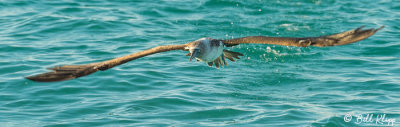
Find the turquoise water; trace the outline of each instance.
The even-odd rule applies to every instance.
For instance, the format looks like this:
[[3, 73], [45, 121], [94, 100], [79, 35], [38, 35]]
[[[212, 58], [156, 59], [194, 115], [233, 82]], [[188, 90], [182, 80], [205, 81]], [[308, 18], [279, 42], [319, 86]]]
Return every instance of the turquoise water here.
[[[278, 0], [264, 1], [204, 0], [198, 1], [178, 0], [162, 1], [139, 1], [122, 0], [110, 1], [80, 0], [49, 1], [44, 0], [0, 0], [0, 126], [165, 126], [362, 126], [375, 125], [376, 121], [357, 123], [357, 115], [372, 114], [376, 117], [385, 114], [386, 118], [395, 119], [394, 126], [400, 126], [400, 1], [382, 0], [347, 1], [343, 0], [311, 0], [289, 1]], [[58, 65], [79, 64], [102, 61], [148, 49], [158, 45], [183, 44], [204, 37], [220, 38], [224, 39], [255, 35], [304, 37], [335, 33], [366, 25], [370, 28], [377, 28], [382, 25], [387, 26], [375, 35], [358, 43], [342, 46], [321, 48], [313, 47], [302, 48], [282, 46], [247, 44], [227, 49], [244, 53], [243, 57], [237, 62], [229, 62], [229, 66], [221, 69], [211, 68], [204, 63], [189, 61], [185, 51], [173, 51], [142, 58], [103, 72], [98, 72], [88, 76], [69, 81], [49, 83], [39, 83], [26, 80], [24, 76], [46, 72], [45, 68]], [[351, 120], [346, 123], [345, 119], [347, 114], [351, 115]]]

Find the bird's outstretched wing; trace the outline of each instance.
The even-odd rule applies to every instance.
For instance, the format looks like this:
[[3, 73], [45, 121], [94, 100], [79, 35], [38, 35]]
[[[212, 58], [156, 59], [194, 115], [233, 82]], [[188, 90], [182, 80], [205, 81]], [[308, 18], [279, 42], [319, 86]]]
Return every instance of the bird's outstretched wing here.
[[25, 77], [28, 79], [34, 81], [43, 82], [47, 82], [60, 81], [72, 79], [88, 75], [93, 73], [99, 70], [106, 70], [115, 66], [120, 65], [133, 60], [153, 54], [163, 52], [174, 50], [185, 50], [186, 44], [182, 44], [184, 45], [176, 45], [160, 46], [146, 50], [136, 53], [121, 57], [106, 61], [103, 62], [93, 63], [82, 65], [70, 65], [60, 66], [52, 68], [49, 68], [49, 70], [54, 70], [51, 72], [49, 72], [32, 76]]
[[332, 46], [343, 45], [353, 43], [367, 38], [371, 36], [383, 28], [385, 27], [383, 26], [379, 27], [381, 28], [375, 29], [369, 29], [363, 30], [364, 26], [359, 27], [359, 28], [352, 30], [336, 34], [317, 37], [302, 37], [298, 38], [294, 37], [276, 37], [256, 36], [252, 36], [233, 39], [227, 40], [220, 40], [228, 47], [244, 43], [248, 43], [269, 44], [281, 45], [290, 46], [297, 46], [301, 47], [314, 46], [322, 47], [327, 46]]

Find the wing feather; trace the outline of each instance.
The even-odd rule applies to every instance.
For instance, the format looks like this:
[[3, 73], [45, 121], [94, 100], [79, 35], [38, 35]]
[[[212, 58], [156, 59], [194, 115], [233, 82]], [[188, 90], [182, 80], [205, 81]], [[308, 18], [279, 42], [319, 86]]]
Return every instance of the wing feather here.
[[385, 27], [383, 26], [379, 27], [381, 28], [375, 29], [369, 29], [363, 30], [364, 26], [359, 27], [359, 28], [352, 30], [336, 34], [324, 36], [316, 37], [304, 37], [300, 38], [292, 37], [277, 37], [255, 36], [251, 36], [233, 39], [227, 40], [220, 40], [228, 47], [244, 43], [248, 43], [269, 44], [281, 45], [290, 46], [297, 46], [301, 47], [314, 46], [322, 47], [327, 46], [332, 46], [343, 45], [353, 43], [367, 38], [371, 36], [383, 28]]
[[53, 71], [36, 75], [25, 77], [28, 79], [33, 81], [44, 82], [50, 82], [68, 80], [73, 79], [91, 74], [98, 71], [98, 70], [102, 70], [103, 71], [130, 61], [143, 57], [153, 54], [174, 50], [184, 50], [186, 46], [186, 44], [182, 44], [184, 45], [176, 45], [160, 46], [146, 50], [140, 52], [117, 58], [102, 62], [97, 63], [93, 63], [82, 65], [70, 65], [60, 66], [48, 69]]

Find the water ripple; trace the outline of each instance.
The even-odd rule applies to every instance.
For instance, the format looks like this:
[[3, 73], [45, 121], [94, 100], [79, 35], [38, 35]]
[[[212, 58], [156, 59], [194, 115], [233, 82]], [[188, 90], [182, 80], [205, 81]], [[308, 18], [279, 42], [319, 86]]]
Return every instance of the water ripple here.
[[[188, 126], [359, 126], [353, 122], [345, 122], [343, 118], [347, 114], [386, 114], [390, 118], [400, 119], [399, 101], [400, 81], [399, 55], [399, 2], [387, 1], [323, 1], [319, 0], [283, 1], [235, 1], [231, 0], [175, 1], [81, 1], [77, 0], [61, 1], [23, 1], [0, 1], [0, 109], [0, 125], [5, 126]], [[309, 47], [305, 48], [281, 46], [252, 44], [235, 46], [227, 49], [245, 54], [236, 62], [229, 61], [229, 66], [220, 69], [212, 68], [201, 62], [189, 62], [185, 51], [174, 51], [151, 55], [108, 70], [70, 81], [49, 83], [38, 83], [25, 80], [24, 76], [45, 72], [47, 67], [70, 64], [83, 64], [107, 60], [161, 45], [182, 44], [204, 37], [227, 39], [246, 36], [318, 36], [351, 29], [363, 25], [370, 27], [387, 26], [382, 30], [366, 40], [351, 45], [325, 48]]]

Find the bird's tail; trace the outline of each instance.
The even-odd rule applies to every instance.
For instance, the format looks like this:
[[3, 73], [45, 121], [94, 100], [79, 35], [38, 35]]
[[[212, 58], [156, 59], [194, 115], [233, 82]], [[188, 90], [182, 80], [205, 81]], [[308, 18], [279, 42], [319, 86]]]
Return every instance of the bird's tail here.
[[240, 59], [239, 56], [243, 56], [243, 54], [238, 52], [235, 52], [227, 50], [223, 50], [224, 57], [234, 62], [236, 60], [233, 58]]
[[235, 59], [233, 58], [240, 59], [239, 56], [243, 56], [244, 55], [238, 52], [235, 52], [227, 50], [223, 50], [223, 54], [212, 62], [207, 62], [208, 66], [210, 66], [210, 67], [214, 64], [218, 69], [220, 66], [223, 67], [228, 65], [226, 60], [224, 59], [226, 58], [232, 61], [235, 61]]

